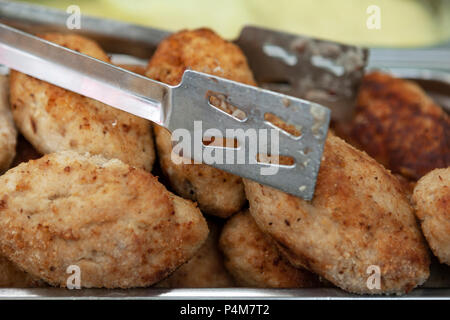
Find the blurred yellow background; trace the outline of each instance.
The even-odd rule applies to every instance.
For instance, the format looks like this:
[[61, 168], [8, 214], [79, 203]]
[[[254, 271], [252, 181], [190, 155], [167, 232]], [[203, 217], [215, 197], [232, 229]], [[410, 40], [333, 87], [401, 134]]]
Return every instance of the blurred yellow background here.
[[[78, 0], [39, 0], [30, 2], [65, 9], [70, 5], [78, 5], [81, 9], [82, 14], [111, 18], [174, 31], [186, 28], [209, 27], [227, 38], [236, 38], [243, 25], [250, 24], [268, 27], [281, 30], [349, 43], [380, 46], [413, 46], [428, 45], [448, 41], [450, 34], [450, 0]], [[370, 15], [365, 12], [370, 5], [378, 5], [381, 10], [381, 30], [369, 30], [366, 26], [366, 21]]]

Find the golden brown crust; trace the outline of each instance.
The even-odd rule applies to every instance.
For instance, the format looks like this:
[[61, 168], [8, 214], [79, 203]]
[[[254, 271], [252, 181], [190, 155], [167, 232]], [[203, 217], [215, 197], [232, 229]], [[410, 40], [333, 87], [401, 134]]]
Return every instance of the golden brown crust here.
[[272, 240], [259, 229], [247, 210], [237, 214], [230, 218], [224, 227], [220, 239], [220, 246], [225, 256], [225, 265], [232, 274], [240, 286], [248, 287], [271, 288], [287, 288], [316, 287], [320, 285], [318, 278], [313, 274], [303, 269], [295, 268], [281, 256]]
[[233, 279], [225, 268], [222, 255], [218, 247], [218, 243], [220, 230], [219, 226], [209, 219], [208, 224], [210, 232], [207, 239], [201, 248], [196, 252], [195, 256], [164, 280], [157, 284], [157, 287], [172, 288], [226, 288], [233, 287], [234, 283]]
[[[96, 101], [63, 89], [15, 71], [11, 71], [10, 82], [10, 100], [15, 121], [22, 133], [40, 153], [45, 154], [65, 150], [70, 150], [102, 155], [109, 159], [117, 158], [128, 164], [151, 171], [155, 157], [155, 153], [151, 129], [149, 121], [139, 118]], [[45, 34], [45, 39], [92, 56], [109, 63], [108, 57], [95, 42], [75, 35]]]
[[375, 72], [365, 76], [359, 94], [355, 118], [352, 125], [351, 137], [359, 147], [392, 171], [417, 180], [426, 173], [436, 168], [444, 168], [450, 165], [450, 120], [445, 111], [433, 102], [422, 89], [412, 82], [402, 79], [398, 79], [386, 74]]
[[146, 75], [151, 78], [171, 85], [175, 85], [179, 83], [185, 70], [190, 69], [205, 73], [214, 75], [250, 85], [255, 85], [255, 81], [247, 63], [246, 57], [237, 46], [223, 39], [211, 30], [204, 28], [190, 31], [186, 30], [175, 33], [160, 43], [146, 70]]
[[125, 288], [149, 286], [159, 281], [193, 256], [206, 239], [208, 231], [207, 225], [200, 212], [193, 203], [171, 194], [148, 172], [128, 166], [119, 160], [107, 160], [100, 156], [81, 155], [70, 150], [45, 156], [37, 160], [30, 161], [10, 170], [0, 179], [0, 250], [6, 257], [33, 276], [38, 277], [55, 286], [66, 286], [67, 276], [66, 270], [71, 264], [81, 268], [81, 287]]
[[106, 62], [110, 62], [110, 58], [108, 56], [98, 44], [94, 41], [79, 35], [75, 34], [46, 33], [38, 35], [40, 37], [46, 40], [70, 49], [87, 55]]
[[[174, 85], [180, 82], [183, 72], [187, 69], [199, 71], [251, 85], [256, 85], [244, 55], [238, 47], [233, 44], [222, 39], [209, 29], [200, 29], [192, 31], [181, 31], [169, 37], [160, 43], [147, 68], [146, 75], [153, 79]], [[165, 129], [154, 126], [157, 148], [161, 166], [175, 192], [184, 197], [198, 202], [200, 208], [203, 212], [221, 217], [227, 217], [240, 210], [246, 202], [241, 178], [205, 165], [175, 164], [171, 159], [172, 145], [170, 139], [170, 135]]]
[[[429, 277], [429, 259], [426, 247], [408, 200], [397, 179], [379, 164], [364, 153], [355, 149], [339, 138], [329, 135], [326, 142], [313, 200], [308, 202], [269, 187], [250, 181], [244, 180], [246, 194], [250, 203], [250, 211], [261, 230], [272, 236], [290, 262], [297, 266], [302, 266], [316, 273], [345, 290], [357, 293], [404, 293], [423, 283]], [[381, 290], [371, 290], [366, 287], [367, 268], [372, 265], [381, 267]]]
[[172, 144], [170, 138], [170, 132], [164, 128], [158, 126], [154, 126], [157, 150], [160, 164], [164, 174], [168, 179], [173, 190], [182, 197], [198, 202], [200, 209], [206, 213], [224, 218], [229, 217], [241, 208], [246, 202], [242, 180], [240, 177], [228, 173], [203, 164], [187, 164], [180, 161], [176, 163], [172, 161], [171, 156], [176, 157], [176, 155], [172, 155]]
[[9, 169], [15, 155], [15, 152], [17, 140], [17, 131], [14, 124], [8, 100], [8, 95], [9, 89], [7, 76], [0, 75], [0, 174], [8, 169]]
[[413, 200], [416, 210], [416, 216], [420, 219], [422, 230], [433, 252], [441, 262], [450, 265], [450, 167], [445, 169], [435, 169], [420, 179], [415, 187], [413, 195]]

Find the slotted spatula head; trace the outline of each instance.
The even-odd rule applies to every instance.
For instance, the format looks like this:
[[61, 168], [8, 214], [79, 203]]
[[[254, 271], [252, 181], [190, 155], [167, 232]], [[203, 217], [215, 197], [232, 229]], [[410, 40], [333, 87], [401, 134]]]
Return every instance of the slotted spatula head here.
[[[254, 73], [255, 78], [260, 86], [278, 92], [316, 102], [332, 109], [332, 118], [338, 120], [351, 119], [357, 91], [367, 60], [368, 50], [364, 48], [328, 41], [252, 26], [243, 27], [238, 39], [234, 41], [244, 52]], [[147, 59], [156, 48], [160, 41], [169, 36], [170, 32], [102, 18], [91, 17], [83, 14], [81, 18], [81, 29], [76, 31], [97, 41], [109, 52], [127, 54]], [[24, 3], [0, 0], [0, 20], [7, 24], [33, 33], [54, 31], [67, 32], [66, 23], [69, 13], [51, 8]]]
[[[189, 132], [192, 138], [190, 148], [183, 149], [183, 156], [194, 159], [200, 162], [205, 162], [205, 155], [213, 154], [215, 163], [207, 163], [217, 168], [276, 188], [308, 200], [313, 197], [315, 185], [330, 119], [330, 110], [315, 103], [197, 72], [188, 70], [184, 74], [181, 84], [173, 89], [168, 115], [164, 125], [173, 132], [182, 128]], [[228, 147], [209, 145], [201, 142], [212, 135], [237, 141], [236, 147]], [[211, 103], [211, 97], [222, 101], [221, 105], [231, 106], [236, 109], [231, 114]], [[277, 163], [263, 161], [266, 155]], [[199, 124], [203, 135], [199, 134]]]
[[251, 68], [254, 73], [259, 85], [265, 88], [319, 103], [331, 109], [333, 119], [340, 120], [346, 120], [352, 117], [358, 87], [363, 76], [368, 56], [368, 50], [364, 48], [292, 34], [266, 29], [259, 27], [247, 26], [242, 31], [239, 38], [235, 42], [244, 52], [248, 59]]
[[[307, 101], [198, 72], [186, 70], [179, 86], [170, 86], [133, 73], [49, 42], [0, 23], [0, 62], [16, 70], [96, 100], [167, 127], [176, 136], [181, 132], [189, 143], [183, 149], [183, 156], [208, 164], [231, 173], [263, 183], [308, 200], [312, 198], [330, 118], [329, 109]], [[215, 137], [224, 137], [237, 140], [238, 146], [227, 148], [220, 158], [222, 148], [202, 142], [207, 135]], [[279, 155], [291, 159], [287, 164], [277, 161]]]

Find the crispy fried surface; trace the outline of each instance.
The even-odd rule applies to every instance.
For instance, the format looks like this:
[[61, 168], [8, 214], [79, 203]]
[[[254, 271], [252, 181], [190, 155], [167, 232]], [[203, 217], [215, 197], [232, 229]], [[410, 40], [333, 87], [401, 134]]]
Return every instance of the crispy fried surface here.
[[433, 252], [441, 262], [450, 265], [450, 167], [445, 169], [435, 169], [420, 179], [416, 186], [412, 197], [416, 210], [416, 216], [420, 219], [422, 230]]
[[107, 160], [100, 156], [80, 155], [70, 150], [45, 156], [38, 160], [33, 160], [10, 170], [0, 178], [0, 250], [6, 257], [33, 276], [38, 277], [55, 286], [66, 286], [67, 276], [66, 269], [72, 264], [81, 268], [81, 287], [125, 288], [149, 286], [159, 281], [193, 256], [206, 239], [208, 231], [207, 225], [201, 213], [192, 202], [180, 198], [171, 194], [148, 172], [128, 166], [119, 160]]
[[95, 41], [91, 40], [79, 35], [73, 34], [46, 33], [39, 36], [48, 41], [55, 43], [59, 45], [70, 49], [87, 55], [106, 62], [111, 62], [108, 56], [103, 50]]
[[168, 179], [173, 190], [182, 197], [198, 202], [200, 209], [206, 213], [224, 218], [228, 217], [240, 209], [246, 201], [242, 182], [241, 178], [210, 166], [201, 164], [188, 164], [182, 163], [178, 164], [172, 161], [172, 144], [170, 138], [170, 132], [162, 127], [154, 126], [157, 150], [161, 167], [164, 174]]
[[209, 220], [208, 225], [210, 232], [207, 239], [192, 259], [178, 269], [166, 279], [157, 284], [157, 287], [172, 288], [224, 288], [233, 287], [234, 283], [233, 279], [225, 268], [222, 255], [218, 247], [220, 228], [217, 224]]
[[42, 283], [25, 272], [21, 271], [17, 266], [4, 257], [0, 256], [0, 288], [4, 287], [5, 288], [25, 288], [42, 286]]
[[8, 84], [8, 77], [6, 76], [0, 75], [0, 173], [8, 169], [14, 158], [17, 140], [17, 133], [12, 117], [9, 105], [8, 98], [9, 87]]
[[[281, 251], [294, 265], [307, 268], [347, 291], [358, 293], [404, 293], [423, 283], [429, 277], [429, 259], [426, 247], [408, 200], [397, 179], [373, 159], [352, 147], [339, 138], [329, 135], [326, 144], [313, 200], [308, 202], [269, 187], [250, 181], [244, 180], [246, 194], [250, 203], [250, 211], [260, 229], [273, 237], [277, 242]], [[366, 285], [367, 277], [367, 268], [372, 265], [378, 265], [381, 270], [381, 290], [369, 290]]]
[[221, 38], [211, 30], [204, 28], [190, 31], [181, 31], [169, 37], [161, 42], [149, 63], [146, 71], [146, 75], [151, 78], [171, 85], [175, 85], [179, 83], [185, 70], [190, 69], [209, 74], [218, 76], [251, 85], [255, 85], [255, 81], [247, 63], [246, 57], [238, 47], [230, 42], [226, 41]]
[[356, 141], [357, 145], [393, 172], [400, 173], [409, 178], [417, 180], [426, 173], [436, 168], [442, 168], [450, 166], [450, 120], [447, 114], [428, 97], [422, 89], [412, 82], [402, 79], [398, 79], [386, 74], [376, 72], [366, 75], [362, 84], [359, 95], [355, 118], [352, 125], [351, 134], [351, 139]]
[[303, 269], [295, 268], [286, 260], [281, 256], [272, 240], [260, 230], [247, 210], [235, 215], [227, 221], [220, 238], [220, 247], [224, 253], [226, 266], [240, 286], [248, 287], [271, 288], [288, 288], [311, 287], [319, 286], [319, 280], [315, 275]]
[[[187, 68], [199, 71], [241, 82], [246, 84], [255, 85], [252, 73], [249, 68], [245, 57], [239, 48], [233, 44], [222, 39], [210, 30], [204, 29], [200, 29], [192, 31], [183, 31], [175, 34], [161, 42], [156, 52], [150, 61], [145, 75], [153, 79], [174, 85], [180, 82], [183, 73]], [[170, 139], [170, 135], [165, 129], [155, 126], [156, 143], [161, 166], [165, 175], [169, 178], [170, 183], [175, 192], [183, 197], [197, 201], [201, 210], [206, 213], [222, 217], [227, 217], [241, 209], [245, 202], [245, 197], [241, 178], [205, 165], [177, 164], [171, 161], [171, 155], [172, 145]]]
[[[73, 150], [79, 152], [88, 152], [101, 155], [109, 159], [117, 158], [128, 164], [151, 171], [155, 154], [151, 129], [149, 121], [139, 118], [96, 101], [60, 88], [18, 72], [12, 70], [10, 80], [10, 99], [15, 121], [22, 133], [40, 153], [45, 154], [65, 150]], [[104, 61], [109, 62], [109, 58], [95, 42], [76, 35], [45, 34], [43, 38]]]

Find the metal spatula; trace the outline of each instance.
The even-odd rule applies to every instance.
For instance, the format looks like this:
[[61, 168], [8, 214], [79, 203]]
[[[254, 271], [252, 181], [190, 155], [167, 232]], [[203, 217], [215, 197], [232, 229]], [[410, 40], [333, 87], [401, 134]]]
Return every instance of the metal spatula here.
[[[368, 53], [365, 48], [316, 39], [308, 37], [251, 26], [247, 26], [242, 29], [239, 37], [233, 42], [241, 48], [246, 56], [259, 86], [285, 94], [317, 102], [331, 109], [333, 119], [344, 120], [351, 118], [358, 86], [363, 75]], [[170, 32], [107, 19], [91, 17], [83, 14], [81, 18], [81, 29], [72, 31], [96, 40], [108, 53], [120, 53], [148, 59], [161, 41], [168, 36]], [[34, 34], [48, 31], [71, 32], [67, 29], [66, 22], [69, 16], [66, 12], [46, 7], [0, 0], [0, 22]]]
[[[308, 200], [312, 198], [330, 118], [330, 110], [320, 105], [281, 94], [189, 70], [184, 73], [182, 81], [178, 86], [170, 86], [144, 77], [54, 44], [0, 23], [0, 63], [19, 71], [69, 90], [97, 100], [114, 107], [152, 121], [167, 128], [171, 131], [182, 129], [190, 134], [191, 148], [183, 149], [183, 155], [202, 163], [204, 152], [212, 152], [211, 148], [218, 150], [224, 148], [204, 143], [204, 132], [208, 129], [216, 129], [215, 137], [219, 136], [236, 139], [234, 135], [230, 136], [226, 129], [242, 129], [246, 132], [264, 132], [269, 129], [273, 130], [265, 143], [261, 144], [261, 139], [256, 143], [249, 138], [251, 134], [238, 141], [239, 147], [226, 148], [222, 158], [211, 165], [225, 171], [269, 185]], [[276, 155], [285, 156], [293, 161], [287, 164], [262, 161], [265, 155], [271, 157]], [[298, 130], [300, 135], [294, 135], [270, 119], [283, 120]], [[215, 98], [239, 111], [238, 114], [226, 112], [213, 103]], [[235, 162], [230, 163], [229, 159], [237, 159], [244, 156], [245, 164]], [[194, 130], [196, 121], [201, 121], [202, 131]], [[276, 168], [276, 174], [263, 174], [271, 168]], [[254, 147], [256, 151], [252, 153], [250, 147]], [[273, 132], [279, 133], [277, 139]]]
[[[447, 93], [450, 82], [450, 52], [448, 44], [443, 47], [417, 48], [400, 49], [394, 48], [365, 48], [316, 39], [299, 35], [251, 26], [243, 27], [239, 37], [234, 41], [244, 52], [259, 85], [267, 89], [320, 103], [332, 110], [332, 118], [336, 120], [347, 120], [351, 118], [358, 87], [366, 65], [368, 69], [381, 69], [397, 76], [418, 81], [449, 112], [450, 106]], [[171, 32], [110, 20], [91, 17], [83, 14], [81, 18], [81, 29], [75, 31], [98, 41], [104, 49], [111, 53], [122, 53], [141, 58], [148, 59], [161, 40], [169, 36]], [[0, 0], [0, 22], [34, 33], [51, 31], [68, 32], [66, 21], [69, 16], [66, 12], [42, 6]]]

